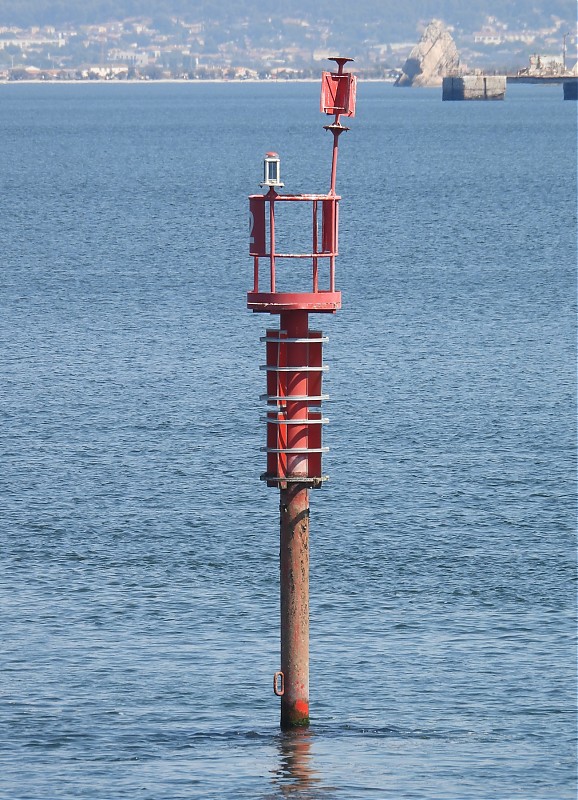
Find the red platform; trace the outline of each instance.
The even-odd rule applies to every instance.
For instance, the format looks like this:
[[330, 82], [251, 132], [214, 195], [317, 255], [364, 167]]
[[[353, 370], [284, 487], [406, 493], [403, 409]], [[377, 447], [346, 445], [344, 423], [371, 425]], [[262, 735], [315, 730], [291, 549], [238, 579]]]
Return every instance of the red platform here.
[[[298, 195], [280, 194], [273, 187], [264, 195], [254, 195], [250, 197], [250, 252], [254, 260], [254, 289], [247, 294], [247, 307], [256, 312], [277, 313], [299, 309], [318, 312], [332, 313], [341, 308], [341, 293], [335, 290], [335, 260], [338, 253], [338, 205], [340, 197], [334, 194], [316, 194]], [[276, 248], [276, 239], [279, 225], [275, 213], [277, 203], [306, 204], [311, 205], [311, 244], [307, 252], [280, 253]], [[292, 259], [308, 260], [311, 264], [311, 291], [285, 292], [277, 290], [279, 263]], [[324, 265], [328, 265], [326, 285], [322, 286], [320, 272]]]

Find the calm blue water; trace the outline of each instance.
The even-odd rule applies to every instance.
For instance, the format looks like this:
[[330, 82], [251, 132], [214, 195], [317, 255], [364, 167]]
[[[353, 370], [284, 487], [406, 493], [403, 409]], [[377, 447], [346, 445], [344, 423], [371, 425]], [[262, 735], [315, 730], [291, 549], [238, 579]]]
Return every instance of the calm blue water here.
[[277, 494], [259, 481], [264, 440], [258, 396], [264, 391], [262, 336], [269, 319], [244, 309], [253, 267], [248, 256], [246, 195], [258, 190], [263, 152], [278, 150], [288, 191], [323, 191], [328, 188], [331, 144], [319, 115], [317, 85], [1, 86], [0, 455], [0, 796], [11, 800], [244, 798], [479, 800], [564, 800], [576, 797], [576, 510], [575, 499], [576, 103], [563, 102], [561, 87], [510, 86], [504, 103], [441, 103], [440, 93], [364, 83], [359, 89], [358, 114], [342, 141], [337, 187], [342, 195], [339, 273], [344, 310], [312, 321], [329, 334], [328, 485], [312, 494], [311, 635], [312, 729], [303, 735], [280, 735], [271, 675], [278, 667]]

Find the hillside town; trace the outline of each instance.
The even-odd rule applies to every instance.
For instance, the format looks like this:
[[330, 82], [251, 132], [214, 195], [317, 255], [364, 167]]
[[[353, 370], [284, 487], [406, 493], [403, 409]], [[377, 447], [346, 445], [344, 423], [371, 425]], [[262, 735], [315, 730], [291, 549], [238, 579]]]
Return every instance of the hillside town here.
[[[99, 25], [21, 28], [0, 26], [0, 81], [181, 80], [253, 80], [306, 79], [318, 74], [318, 63], [333, 55], [336, 48], [343, 49], [341, 43], [332, 44], [330, 26], [299, 19], [264, 20], [257, 26], [247, 20], [227, 26], [214, 22], [185, 20], [168, 17], [160, 21], [144, 18], [107, 22]], [[576, 63], [576, 31], [569, 31], [563, 20], [552, 18], [550, 27], [539, 30], [512, 30], [495, 17], [488, 17], [481, 30], [468, 32], [448, 26], [459, 48], [462, 61], [479, 68], [513, 71], [523, 68], [552, 74], [569, 72]], [[376, 41], [369, 36], [355, 45], [355, 69], [361, 77], [394, 81], [416, 41]], [[419, 25], [416, 29], [416, 40], [419, 36]]]

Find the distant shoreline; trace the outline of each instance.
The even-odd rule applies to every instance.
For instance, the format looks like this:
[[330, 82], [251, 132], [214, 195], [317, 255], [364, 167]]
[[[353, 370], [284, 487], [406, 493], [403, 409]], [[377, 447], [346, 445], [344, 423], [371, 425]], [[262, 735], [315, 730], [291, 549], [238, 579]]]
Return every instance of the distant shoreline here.
[[[197, 79], [189, 80], [168, 78], [151, 80], [131, 79], [116, 80], [98, 79], [85, 80], [81, 79], [24, 79], [14, 80], [0, 79], [0, 85], [41, 85], [45, 84], [54, 85], [90, 85], [94, 84], [101, 85], [142, 85], [173, 84], [184, 85], [207, 84], [271, 84], [310, 83], [318, 83], [320, 78], [284, 78], [280, 80], [262, 79]], [[358, 78], [365, 83], [372, 82], [393, 84], [395, 79], [383, 78]]]

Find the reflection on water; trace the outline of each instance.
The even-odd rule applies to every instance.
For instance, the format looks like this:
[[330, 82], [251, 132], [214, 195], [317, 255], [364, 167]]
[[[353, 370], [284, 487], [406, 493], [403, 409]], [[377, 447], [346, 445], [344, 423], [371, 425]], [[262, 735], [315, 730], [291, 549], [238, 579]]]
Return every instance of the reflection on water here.
[[303, 800], [317, 800], [321, 798], [327, 799], [335, 792], [335, 788], [322, 785], [322, 779], [314, 764], [314, 759], [311, 751], [314, 735], [310, 730], [297, 730], [289, 732], [282, 732], [277, 739], [278, 761], [277, 766], [272, 772], [273, 793], [266, 796], [266, 800], [284, 797], [297, 797]]

